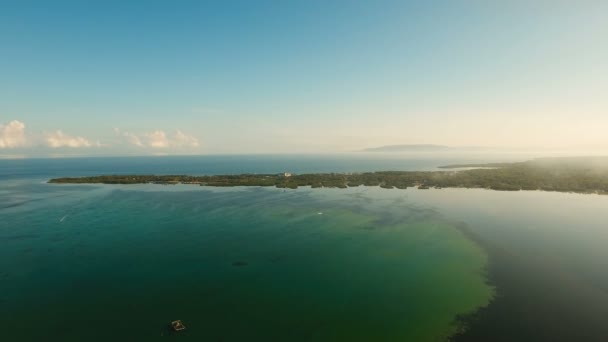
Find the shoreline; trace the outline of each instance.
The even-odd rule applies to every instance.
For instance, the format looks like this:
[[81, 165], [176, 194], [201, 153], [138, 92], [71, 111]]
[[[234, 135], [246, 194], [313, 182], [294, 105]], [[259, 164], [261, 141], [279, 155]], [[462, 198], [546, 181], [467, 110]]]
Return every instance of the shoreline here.
[[[604, 192], [586, 192], [564, 191], [552, 191], [539, 189], [529, 190], [524, 189], [518, 190], [500, 190], [488, 188], [456, 187], [438, 187], [420, 188], [416, 187], [400, 188], [386, 188], [379, 186], [362, 185], [356, 186], [349, 186], [345, 188], [331, 187], [314, 187], [307, 185], [296, 188], [285, 188], [272, 186], [252, 185], [241, 185], [221, 186], [200, 184], [195, 186], [210, 190], [217, 189], [236, 189], [259, 188], [270, 188], [278, 190], [282, 189], [287, 190], [310, 189], [314, 190], [321, 189], [330, 190], [328, 189], [337, 190], [364, 188], [370, 188], [388, 190], [394, 190], [396, 191], [403, 190], [475, 190], [492, 191], [513, 193], [522, 192], [532, 193], [536, 192], [541, 193], [555, 193], [564, 194], [589, 195], [606, 196], [608, 193]], [[122, 185], [143, 186], [150, 185], [155, 186], [162, 185], [185, 186], [193, 185], [186, 183], [165, 184], [155, 183], [131, 183], [127, 184], [119, 183], [63, 183], [51, 182], [47, 179], [40, 182], [44, 184], [77, 185], [101, 185], [118, 186]]]
[[[71, 184], [156, 184], [168, 185], [185, 184], [219, 187], [248, 186], [259, 186], [294, 189], [305, 186], [316, 188], [345, 188], [361, 186], [377, 186], [388, 189], [405, 189], [415, 187], [419, 189], [440, 188], [474, 188], [504, 191], [537, 190], [556, 192], [591, 194], [608, 194], [608, 167], [596, 167], [597, 159], [554, 158], [512, 163], [505, 163], [449, 165], [440, 167], [449, 170], [431, 171], [383, 171], [356, 173], [327, 173], [293, 174], [288, 172], [271, 174], [208, 175], [199, 176], [189, 175], [158, 175], [132, 174], [53, 178], [48, 183]], [[455, 167], [462, 170], [450, 170]]]

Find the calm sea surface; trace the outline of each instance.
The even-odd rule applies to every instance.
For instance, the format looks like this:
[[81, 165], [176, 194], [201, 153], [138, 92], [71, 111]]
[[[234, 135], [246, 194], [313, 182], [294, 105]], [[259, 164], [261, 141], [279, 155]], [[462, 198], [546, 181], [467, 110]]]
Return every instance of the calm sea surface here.
[[[0, 160], [0, 341], [160, 341], [176, 339], [202, 341], [440, 341], [452, 336], [457, 340], [537, 341], [542, 340], [607, 340], [608, 305], [608, 196], [533, 192], [502, 192], [460, 189], [424, 190], [389, 190], [372, 187], [337, 189], [212, 188], [189, 185], [62, 185], [45, 183], [51, 177], [125, 173], [150, 174], [202, 174], [303, 172], [345, 172], [387, 170], [431, 170], [448, 163], [510, 161], [514, 156], [446, 156], [442, 157], [345, 155], [337, 156], [231, 156]], [[166, 324], [180, 318], [188, 328], [182, 334], [171, 333]]]

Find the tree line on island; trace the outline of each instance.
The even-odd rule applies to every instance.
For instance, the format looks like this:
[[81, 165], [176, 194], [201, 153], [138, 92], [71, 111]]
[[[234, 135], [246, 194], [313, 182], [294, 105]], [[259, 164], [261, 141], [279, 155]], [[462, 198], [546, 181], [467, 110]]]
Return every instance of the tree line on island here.
[[225, 187], [238, 186], [271, 186], [294, 189], [304, 185], [314, 188], [342, 188], [363, 186], [378, 186], [389, 189], [395, 188], [402, 189], [415, 186], [420, 189], [437, 188], [478, 188], [509, 191], [528, 190], [537, 190], [567, 192], [608, 194], [608, 158], [547, 158], [523, 162], [511, 163], [473, 164], [450, 165], [441, 167], [442, 171], [387, 171], [351, 173], [278, 174], [207, 175], [203, 176], [181, 175], [106, 175], [87, 177], [72, 177], [51, 179], [49, 183], [90, 184], [94, 183], [113, 184], [142, 184], [146, 183], [161, 184], [195, 184], [203, 186]]

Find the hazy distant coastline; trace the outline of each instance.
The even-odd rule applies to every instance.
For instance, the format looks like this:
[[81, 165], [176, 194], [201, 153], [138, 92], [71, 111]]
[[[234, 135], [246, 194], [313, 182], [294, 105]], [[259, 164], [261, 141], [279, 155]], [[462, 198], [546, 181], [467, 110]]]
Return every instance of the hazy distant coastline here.
[[444, 151], [451, 149], [449, 146], [429, 144], [402, 144], [400, 145], [388, 145], [377, 147], [363, 149], [362, 152], [421, 152]]

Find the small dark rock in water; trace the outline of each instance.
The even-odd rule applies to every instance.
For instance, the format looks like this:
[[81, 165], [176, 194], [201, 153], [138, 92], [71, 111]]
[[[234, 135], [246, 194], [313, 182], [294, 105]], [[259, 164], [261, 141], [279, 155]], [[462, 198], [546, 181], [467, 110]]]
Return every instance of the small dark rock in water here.
[[239, 267], [248, 265], [248, 263], [244, 261], [236, 261], [231, 264], [234, 266]]

